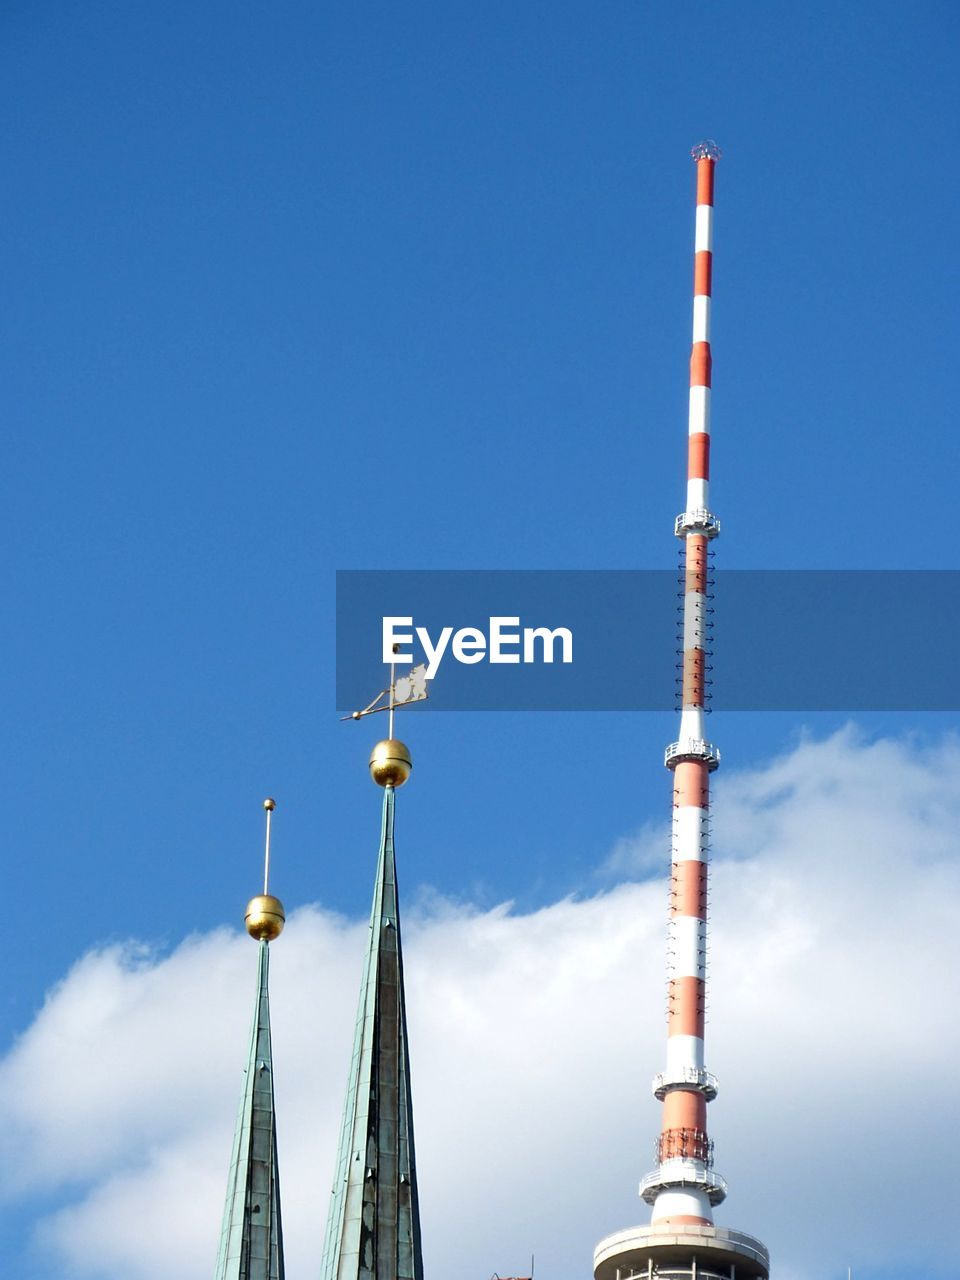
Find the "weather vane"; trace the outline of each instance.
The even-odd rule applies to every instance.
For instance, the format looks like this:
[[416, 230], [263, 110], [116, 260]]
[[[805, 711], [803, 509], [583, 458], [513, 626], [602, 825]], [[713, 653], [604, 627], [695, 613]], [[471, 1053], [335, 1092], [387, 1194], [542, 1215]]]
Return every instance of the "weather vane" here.
[[[372, 701], [365, 707], [341, 718], [342, 721], [351, 720], [359, 720], [368, 715], [383, 711], [388, 711], [388, 739], [394, 739], [394, 713], [396, 709], [428, 699], [426, 664], [414, 665], [406, 675], [396, 678], [396, 661], [390, 663], [390, 682], [388, 687], [380, 691]], [[394, 655], [399, 650], [399, 644], [394, 644], [393, 650]]]

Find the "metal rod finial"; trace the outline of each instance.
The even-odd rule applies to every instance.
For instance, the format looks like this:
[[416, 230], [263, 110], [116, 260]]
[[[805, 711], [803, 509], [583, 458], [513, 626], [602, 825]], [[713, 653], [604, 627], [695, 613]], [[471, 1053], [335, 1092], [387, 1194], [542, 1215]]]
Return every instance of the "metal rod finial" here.
[[266, 813], [265, 855], [264, 862], [264, 895], [268, 894], [270, 859], [271, 829], [271, 818], [276, 806], [276, 801], [269, 797], [263, 801], [263, 807]]

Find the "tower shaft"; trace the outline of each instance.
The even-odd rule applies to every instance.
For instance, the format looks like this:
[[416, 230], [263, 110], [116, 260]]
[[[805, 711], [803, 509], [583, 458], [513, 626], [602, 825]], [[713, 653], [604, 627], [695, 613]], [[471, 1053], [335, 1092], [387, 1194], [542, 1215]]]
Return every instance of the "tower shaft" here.
[[675, 534], [681, 540], [682, 626], [679, 735], [666, 749], [665, 765], [673, 773], [673, 821], [668, 933], [668, 1025], [666, 1067], [654, 1080], [654, 1093], [664, 1106], [653, 1171], [640, 1182], [641, 1197], [652, 1206], [651, 1224], [621, 1231], [601, 1241], [594, 1253], [594, 1280], [635, 1280], [660, 1274], [678, 1280], [768, 1280], [769, 1260], [765, 1246], [746, 1233], [714, 1226], [712, 1209], [726, 1198], [726, 1184], [713, 1170], [713, 1148], [707, 1132], [707, 1104], [717, 1095], [717, 1079], [706, 1070], [704, 1046], [710, 794], [710, 775], [719, 765], [719, 751], [707, 738], [705, 725], [711, 630], [711, 543], [720, 530], [709, 504], [713, 218], [714, 175], [719, 149], [709, 141], [694, 148], [697, 171], [692, 349], [690, 363], [686, 506], [675, 522]]
[[673, 830], [668, 942], [668, 1033], [666, 1070], [658, 1076], [653, 1087], [663, 1102], [662, 1127], [656, 1150], [657, 1172], [644, 1181], [644, 1196], [653, 1206], [653, 1221], [708, 1225], [712, 1222], [712, 1206], [724, 1197], [723, 1181], [711, 1172], [712, 1148], [707, 1132], [706, 1104], [716, 1093], [716, 1080], [705, 1070], [704, 1055], [710, 774], [719, 764], [719, 752], [707, 739], [705, 722], [710, 620], [710, 544], [720, 525], [709, 509], [710, 407], [711, 379], [710, 321], [715, 157], [702, 154], [697, 161], [697, 193], [694, 271], [693, 336], [690, 365], [686, 507], [675, 523], [675, 532], [682, 541], [682, 610], [681, 719], [678, 740], [668, 747], [664, 763], [673, 771]]

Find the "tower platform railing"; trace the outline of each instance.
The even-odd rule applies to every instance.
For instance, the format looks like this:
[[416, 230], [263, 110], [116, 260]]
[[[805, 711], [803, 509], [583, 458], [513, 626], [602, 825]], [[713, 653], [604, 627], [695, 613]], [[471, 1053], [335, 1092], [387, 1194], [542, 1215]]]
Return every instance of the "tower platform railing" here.
[[652, 1088], [654, 1095], [659, 1101], [663, 1101], [667, 1093], [675, 1089], [694, 1089], [703, 1094], [708, 1101], [715, 1099], [719, 1088], [717, 1077], [703, 1068], [691, 1067], [678, 1067], [671, 1070], [660, 1072], [654, 1077]]

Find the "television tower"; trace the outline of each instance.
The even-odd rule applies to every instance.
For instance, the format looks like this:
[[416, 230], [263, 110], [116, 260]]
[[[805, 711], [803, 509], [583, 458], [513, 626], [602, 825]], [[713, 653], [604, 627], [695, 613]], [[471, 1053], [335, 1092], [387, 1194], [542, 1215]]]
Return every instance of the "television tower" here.
[[640, 1195], [652, 1207], [651, 1224], [622, 1231], [601, 1241], [594, 1254], [594, 1280], [629, 1280], [655, 1276], [672, 1280], [768, 1280], [769, 1260], [766, 1248], [750, 1235], [714, 1225], [712, 1210], [726, 1198], [726, 1183], [713, 1169], [713, 1144], [707, 1133], [707, 1104], [717, 1096], [717, 1080], [705, 1067], [704, 1049], [709, 831], [709, 778], [721, 760], [718, 749], [708, 740], [705, 726], [707, 661], [710, 651], [710, 544], [721, 529], [709, 506], [711, 364], [710, 327], [715, 166], [721, 151], [708, 140], [693, 148], [697, 177], [692, 353], [690, 364], [688, 471], [685, 511], [675, 519], [675, 534], [683, 543], [681, 718], [678, 739], [665, 750], [665, 765], [673, 773], [673, 830], [668, 942], [668, 1030], [666, 1068], [653, 1079], [654, 1094], [663, 1105], [661, 1130], [655, 1149], [656, 1169], [641, 1180]]

